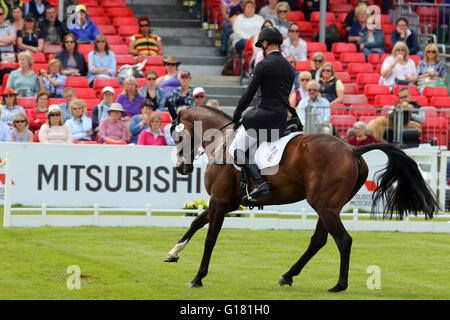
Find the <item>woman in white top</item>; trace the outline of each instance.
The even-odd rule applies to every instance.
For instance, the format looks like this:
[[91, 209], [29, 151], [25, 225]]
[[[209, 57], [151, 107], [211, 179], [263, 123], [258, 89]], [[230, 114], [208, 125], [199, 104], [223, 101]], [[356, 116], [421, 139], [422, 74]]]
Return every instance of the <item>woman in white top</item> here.
[[245, 0], [243, 4], [243, 14], [240, 14], [235, 20], [233, 25], [232, 44], [236, 50], [244, 50], [247, 40], [258, 34], [264, 22], [262, 16], [255, 14], [255, 4], [254, 0]]
[[415, 82], [417, 75], [416, 66], [414, 61], [409, 58], [409, 51], [406, 43], [399, 41], [393, 47], [391, 56], [387, 57], [383, 63], [381, 70], [381, 76], [379, 84], [391, 86], [392, 89], [396, 84], [407, 84]]
[[278, 18], [277, 9], [277, 5], [279, 1], [280, 0], [268, 0], [267, 2], [268, 4], [260, 9], [259, 14], [263, 16], [266, 20], [270, 19], [274, 20]]

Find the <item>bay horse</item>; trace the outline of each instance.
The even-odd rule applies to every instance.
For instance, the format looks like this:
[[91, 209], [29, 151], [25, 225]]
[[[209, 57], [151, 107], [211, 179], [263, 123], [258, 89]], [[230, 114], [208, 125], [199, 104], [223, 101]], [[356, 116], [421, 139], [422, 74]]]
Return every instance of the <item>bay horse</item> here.
[[[374, 144], [358, 147], [354, 147], [337, 137], [327, 134], [297, 135], [288, 143], [276, 174], [264, 176], [270, 182], [272, 194], [258, 197], [258, 205], [275, 205], [293, 203], [306, 199], [318, 215], [317, 224], [306, 251], [278, 281], [279, 285], [292, 285], [294, 276], [298, 275], [309, 260], [326, 244], [328, 233], [333, 237], [340, 253], [340, 269], [338, 283], [328, 291], [335, 292], [345, 290], [348, 285], [349, 262], [352, 239], [346, 230], [340, 218], [341, 209], [358, 191], [367, 179], [368, 167], [361, 155], [372, 150], [382, 150], [388, 157], [388, 163], [384, 172], [376, 179], [377, 187], [373, 194], [373, 213], [380, 204], [384, 205], [383, 216], [391, 218], [394, 212], [400, 220], [405, 215], [423, 212], [427, 219], [431, 219], [438, 208], [436, 198], [424, 180], [415, 161], [395, 146], [384, 144]], [[212, 252], [226, 214], [237, 209], [241, 202], [240, 173], [231, 162], [216, 163], [215, 155], [210, 154], [204, 177], [204, 185], [210, 197], [209, 207], [195, 218], [187, 231], [165, 258], [164, 262], [176, 262], [179, 258], [178, 254], [186, 245], [196, 231], [209, 223], [202, 260], [198, 272], [188, 287], [202, 287], [202, 280], [207, 274]], [[213, 143], [219, 144], [219, 150], [227, 138], [225, 129], [231, 122], [231, 118], [222, 111], [204, 106], [197, 106], [180, 112], [174, 121], [171, 130], [186, 134], [179, 139], [174, 135], [177, 151], [177, 171], [182, 174], [190, 174], [193, 170], [192, 160], [201, 153], [198, 149], [201, 145], [205, 150]], [[216, 142], [204, 137], [204, 133], [211, 129], [219, 130], [222, 142]], [[200, 143], [194, 144], [194, 135]], [[195, 123], [199, 124], [195, 130]]]

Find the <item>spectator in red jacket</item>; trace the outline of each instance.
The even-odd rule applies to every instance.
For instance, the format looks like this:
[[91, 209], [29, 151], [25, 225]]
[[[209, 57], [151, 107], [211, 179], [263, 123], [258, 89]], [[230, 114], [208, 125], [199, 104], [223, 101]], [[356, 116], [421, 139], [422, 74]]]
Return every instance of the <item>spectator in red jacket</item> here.
[[373, 135], [367, 133], [367, 124], [362, 121], [358, 121], [354, 123], [353, 127], [354, 135], [350, 136], [347, 141], [350, 144], [356, 146], [360, 146], [375, 143], [379, 143]]

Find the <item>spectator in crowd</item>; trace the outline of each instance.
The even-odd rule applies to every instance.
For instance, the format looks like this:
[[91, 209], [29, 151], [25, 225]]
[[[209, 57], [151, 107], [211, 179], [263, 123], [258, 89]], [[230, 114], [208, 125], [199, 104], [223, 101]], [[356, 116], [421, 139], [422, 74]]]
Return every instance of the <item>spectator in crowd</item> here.
[[47, 121], [47, 117], [48, 107], [47, 109], [48, 102], [50, 95], [47, 91], [41, 90], [38, 94], [36, 98], [36, 104], [37, 102], [36, 108], [31, 110], [29, 114], [29, 129], [34, 132], [35, 132], [40, 129], [40, 127]]
[[113, 103], [108, 111], [109, 117], [104, 119], [100, 120], [98, 135], [98, 142], [101, 143], [109, 142], [112, 143], [126, 143], [128, 137], [126, 124], [121, 120], [122, 116], [126, 113], [121, 104], [119, 103]]
[[290, 55], [289, 55], [285, 57], [288, 62], [292, 65], [295, 74], [293, 86], [290, 94], [289, 99], [291, 106], [295, 108], [300, 100], [300, 94], [298, 90], [300, 86], [298, 78], [300, 73], [296, 68], [296, 61], [294, 56]]
[[28, 129], [29, 121], [25, 113], [21, 112], [16, 114], [15, 114], [13, 119], [12, 126], [11, 137], [11, 141], [16, 142], [33, 142], [34, 140], [34, 136], [32, 132]]
[[76, 39], [74, 35], [69, 33], [64, 38], [62, 46], [63, 51], [57, 52], [55, 58], [60, 60], [62, 64], [63, 70], [63, 74], [69, 76], [86, 76], [88, 71], [86, 62], [83, 54], [78, 52], [78, 44]]
[[[310, 21], [311, 15], [312, 12], [316, 11], [320, 11], [320, 0], [305, 0], [303, 3], [303, 11], [305, 15], [305, 19], [306, 21]], [[328, 0], [327, 3], [328, 5]]]
[[20, 0], [1, 0], [0, 2], [0, 6], [3, 7], [5, 13], [5, 17], [9, 22], [13, 23], [14, 21], [13, 12], [14, 8], [19, 8], [23, 13], [24, 6], [23, 2]]
[[[253, 36], [252, 44], [253, 49], [253, 53], [252, 57], [250, 61], [250, 65], [254, 68], [258, 63], [264, 59], [263, 51], [262, 48], [256, 46], [257, 41], [259, 34], [257, 34]], [[265, 20], [261, 28], [261, 30], [262, 30], [267, 27], [273, 26], [273, 22], [270, 20]]]
[[378, 143], [378, 142], [375, 137], [367, 132], [368, 128], [366, 123], [362, 121], [358, 121], [353, 124], [353, 134], [348, 135], [347, 142], [352, 145], [355, 146], [361, 146], [369, 144]]
[[12, 21], [10, 21], [16, 32], [24, 27], [24, 23], [23, 12], [22, 8], [19, 6], [15, 6], [12, 10]]
[[425, 54], [424, 59], [419, 62], [417, 72], [418, 75], [417, 80], [417, 84], [421, 90], [424, 86], [446, 86], [446, 82], [447, 70], [445, 62], [441, 61], [439, 56], [439, 52], [436, 44], [433, 43], [428, 45], [425, 49]]
[[45, 38], [44, 51], [47, 52], [56, 52], [61, 50], [61, 45], [66, 35], [70, 33], [65, 23], [58, 20], [56, 8], [51, 5], [46, 7], [46, 17], [45, 21], [41, 25], [41, 29], [43, 30]]
[[139, 25], [139, 33], [134, 35], [130, 37], [129, 44], [129, 53], [133, 55], [149, 55], [147, 56], [163, 55], [163, 48], [161, 39], [158, 35], [151, 33], [150, 23], [150, 19], [146, 16], [141, 16], [138, 21]]
[[24, 27], [20, 30], [17, 31], [17, 38], [16, 36], [17, 44], [17, 48], [21, 51], [29, 50], [34, 53], [43, 52], [45, 39], [44, 41], [45, 36], [43, 31], [39, 29], [38, 25], [33, 15], [30, 14], [25, 17]]
[[75, 141], [90, 141], [93, 134], [92, 125], [92, 121], [87, 114], [87, 110], [86, 105], [84, 101], [80, 99], [73, 99], [69, 105], [69, 110], [72, 116], [70, 119], [65, 122], [65, 123], [69, 128], [72, 134], [72, 139]]
[[71, 87], [65, 87], [62, 94], [64, 99], [65, 99], [65, 102], [59, 105], [60, 109], [64, 112], [63, 114], [63, 118], [64, 122], [71, 118], [70, 112], [69, 109], [70, 101], [71, 103], [72, 99], [77, 99], [75, 90]]
[[290, 9], [288, 2], [284, 1], [283, 1], [277, 4], [277, 19], [274, 20], [274, 25], [280, 32], [285, 40], [288, 36], [288, 31], [291, 24], [291, 22], [287, 19], [289, 15]]
[[307, 98], [308, 96], [307, 86], [308, 82], [312, 80], [312, 78], [311, 73], [307, 71], [304, 71], [300, 73], [298, 78], [299, 80], [300, 86], [299, 88], [300, 98], [303, 99]]
[[[331, 113], [329, 101], [319, 95], [319, 91], [320, 85], [316, 80], [312, 80], [308, 82], [307, 87], [308, 97], [301, 100], [298, 106], [298, 114], [301, 121], [304, 126], [313, 126], [316, 124], [329, 123], [331, 118]], [[314, 123], [307, 123], [306, 112], [307, 107], [311, 109], [310, 111], [313, 115], [308, 118], [308, 122], [311, 119]]]
[[[11, 135], [10, 128], [7, 124], [2, 121], [0, 121], [0, 142], [10, 142], [12, 139]], [[2, 113], [2, 108], [0, 108], [0, 118]]]
[[168, 100], [173, 90], [181, 85], [180, 78], [180, 73], [178, 70], [178, 66], [182, 63], [177, 60], [175, 56], [168, 56], [164, 61], [166, 71], [166, 75], [159, 77], [156, 81], [155, 85], [161, 87], [164, 91], [166, 100]]
[[379, 84], [387, 85], [393, 88], [395, 84], [407, 85], [416, 81], [416, 75], [417, 75], [415, 62], [409, 58], [409, 51], [407, 46], [404, 42], [398, 41], [394, 46], [392, 50], [391, 56], [387, 57], [382, 64], [381, 73]]
[[[347, 34], [349, 32], [353, 24], [357, 23], [357, 19], [355, 13], [355, 9], [350, 10], [347, 15], [343, 24], [343, 28], [347, 31]], [[369, 4], [369, 0], [357, 0], [356, 2], [356, 6], [355, 8], [359, 6], [360, 5], [366, 5], [368, 8]]]
[[399, 100], [399, 104], [406, 102], [410, 104], [413, 108], [414, 112], [413, 110], [410, 115], [410, 120], [414, 121], [420, 124], [424, 123], [426, 119], [425, 114], [423, 110], [420, 105], [416, 101], [412, 101], [411, 98], [411, 93], [409, 88], [407, 87], [402, 87], [398, 92]]
[[360, 42], [360, 50], [364, 55], [368, 62], [368, 56], [372, 53], [386, 53], [385, 46], [385, 39], [383, 30], [377, 25], [375, 16], [370, 16], [367, 20], [367, 28], [362, 32]]
[[415, 31], [409, 28], [409, 23], [406, 18], [400, 17], [396, 22], [397, 29], [391, 32], [391, 37], [393, 47], [398, 42], [405, 42], [408, 48], [409, 54], [415, 55], [419, 55], [423, 60], [424, 56], [420, 48], [417, 35]]
[[40, 143], [44, 143], [72, 144], [72, 134], [68, 126], [64, 124], [63, 117], [63, 111], [55, 104], [50, 106], [46, 115], [47, 121], [41, 127], [38, 134]]
[[30, 52], [25, 51], [18, 54], [18, 58], [19, 68], [11, 72], [8, 79], [7, 83], [7, 87], [12, 88], [22, 97], [31, 97], [35, 96], [39, 91], [39, 82], [37, 76], [31, 68], [34, 63], [33, 57]]
[[218, 100], [216, 99], [208, 99], [207, 103], [205, 104], [209, 107], [213, 108], [218, 109], [220, 108], [220, 104]]
[[190, 84], [192, 79], [191, 75], [189, 71], [183, 71], [180, 76], [181, 82], [181, 86], [173, 90], [169, 99], [169, 111], [173, 119], [175, 119], [177, 115], [179, 107], [184, 107], [188, 108], [193, 106], [194, 102], [193, 97], [193, 90]]
[[154, 111], [164, 111], [166, 100], [165, 94], [164, 90], [160, 87], [156, 86], [157, 74], [154, 70], [150, 70], [146, 72], [147, 84], [140, 89], [141, 95], [147, 99], [152, 100], [154, 107]]
[[344, 86], [341, 80], [336, 78], [335, 69], [331, 63], [325, 63], [322, 68], [320, 73], [320, 77], [319, 84], [320, 86], [319, 90], [321, 97], [325, 98], [332, 104], [339, 104], [343, 103], [344, 97]]
[[348, 34], [348, 42], [354, 43], [358, 46], [359, 46], [361, 38], [360, 34], [367, 29], [367, 20], [369, 16], [368, 9], [366, 5], [360, 5], [355, 9], [355, 13], [357, 20], [357, 22], [352, 25]]
[[124, 89], [122, 93], [117, 96], [116, 102], [122, 106], [126, 112], [127, 116], [131, 117], [132, 116], [140, 113], [140, 108], [145, 97], [140, 94], [139, 88], [136, 80], [134, 77], [130, 77], [124, 80]]
[[79, 3], [79, 1], [77, 0], [64, 0], [63, 4], [64, 22], [65, 24], [68, 19], [70, 24], [71, 21], [70, 18], [75, 19], [75, 15], [76, 9]]
[[45, 18], [45, 11], [46, 7], [50, 5], [50, 3], [44, 0], [32, 0], [25, 4], [24, 16], [25, 15], [26, 16], [30, 14], [32, 14], [35, 18], [39, 24], [44, 22]]
[[311, 65], [312, 69], [309, 71], [312, 77], [312, 79], [314, 79], [318, 81], [320, 80], [320, 71], [325, 62], [325, 60], [324, 56], [322, 52], [316, 52], [312, 57], [311, 61]]
[[2, 97], [2, 105], [1, 107], [3, 110], [2, 114], [0, 119], [9, 126], [11, 126], [12, 125], [14, 116], [18, 113], [25, 113], [25, 111], [22, 107], [18, 105], [17, 93], [11, 88], [5, 88], [5, 90], [3, 90]]
[[274, 20], [278, 19], [277, 4], [278, 6], [279, 0], [268, 0], [266, 5], [264, 7], [263, 6], [259, 12], [260, 16], [261, 14], [265, 20]]
[[130, 130], [131, 136], [130, 143], [137, 144], [139, 135], [141, 131], [147, 129], [150, 122], [150, 118], [152, 114], [153, 110], [155, 106], [153, 101], [149, 99], [145, 99], [141, 106], [141, 113], [134, 115], [131, 119], [130, 126]]
[[203, 105], [205, 105], [206, 97], [206, 95], [205, 90], [201, 87], [197, 87], [193, 89], [193, 92], [194, 106]]
[[56, 59], [53, 59], [49, 62], [47, 70], [41, 69], [38, 74], [38, 78], [39, 82], [40, 90], [44, 90], [48, 91], [53, 98], [63, 98], [63, 91], [67, 80], [66, 76], [62, 74], [62, 66], [60, 60]]
[[162, 132], [161, 129], [162, 122], [161, 117], [158, 113], [153, 113], [150, 117], [148, 124], [148, 128], [141, 131], [138, 138], [138, 145], [166, 145], [165, 137]]
[[232, 42], [233, 46], [236, 50], [244, 50], [247, 40], [258, 34], [265, 20], [259, 15], [255, 14], [255, 4], [254, 0], [245, 0], [243, 3], [243, 7], [244, 11], [243, 14], [238, 15], [234, 21], [233, 26]]
[[221, 38], [221, 47], [220, 51], [221, 55], [225, 56], [227, 55], [229, 38], [232, 32], [232, 26], [235, 18], [240, 14], [241, 10], [241, 0], [221, 0], [220, 8], [223, 21], [221, 27], [222, 27]]
[[0, 52], [3, 63], [5, 59], [4, 54], [5, 53], [13, 53], [14, 51], [14, 46], [16, 39], [16, 31], [12, 25], [8, 22], [6, 21], [5, 12], [4, 8], [0, 6]]
[[94, 43], [95, 39], [100, 33], [97, 26], [88, 16], [88, 10], [84, 4], [78, 4], [75, 14], [75, 19], [68, 26], [69, 31], [74, 34], [78, 43], [83, 44], [90, 43]]
[[299, 37], [300, 29], [299, 25], [296, 23], [292, 23], [290, 26], [288, 31], [289, 37], [284, 40], [282, 45], [281, 45], [280, 49], [282, 53], [285, 57], [291, 55], [295, 58], [296, 61], [307, 61], [307, 44], [304, 40]]
[[94, 50], [88, 54], [88, 69], [89, 71], [87, 77], [91, 87], [95, 78], [111, 78], [115, 77], [117, 67], [115, 55], [110, 49], [106, 36], [100, 33], [95, 40]]
[[94, 131], [94, 136], [97, 134], [98, 130], [99, 123], [101, 120], [109, 117], [108, 111], [112, 105], [114, 101], [115, 91], [111, 86], [107, 86], [103, 88], [101, 96], [101, 102], [93, 108], [92, 113], [92, 127]]

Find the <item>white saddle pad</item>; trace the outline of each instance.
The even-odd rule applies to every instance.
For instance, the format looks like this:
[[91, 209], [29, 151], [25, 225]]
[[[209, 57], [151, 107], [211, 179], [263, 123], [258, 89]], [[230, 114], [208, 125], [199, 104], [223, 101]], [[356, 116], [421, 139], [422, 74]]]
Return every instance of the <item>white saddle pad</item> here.
[[[290, 140], [299, 135], [303, 132], [293, 132], [286, 136], [285, 136], [278, 140], [273, 142], [265, 142], [261, 143], [255, 153], [254, 158], [254, 162], [260, 170], [276, 166], [278, 165], [282, 158], [283, 153], [286, 146]], [[230, 146], [230, 154], [234, 154], [234, 150], [231, 150], [231, 148], [235, 145], [233, 144]], [[235, 168], [240, 171], [242, 169], [234, 164]]]

